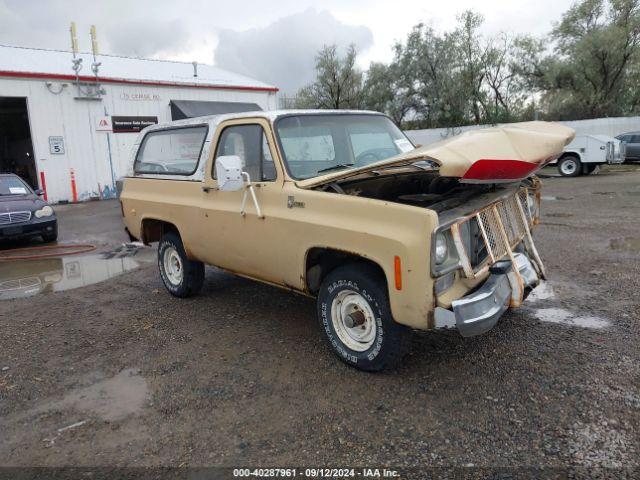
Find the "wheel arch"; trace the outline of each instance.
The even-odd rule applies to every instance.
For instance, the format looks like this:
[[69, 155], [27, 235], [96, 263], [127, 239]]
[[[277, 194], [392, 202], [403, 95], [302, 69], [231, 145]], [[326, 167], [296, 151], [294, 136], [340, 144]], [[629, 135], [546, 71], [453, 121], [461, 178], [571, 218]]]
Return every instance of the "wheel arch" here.
[[565, 158], [568, 157], [575, 157], [581, 162], [582, 162], [582, 158], [579, 152], [571, 150], [569, 151], [565, 151], [559, 156], [557, 160], [560, 161]]
[[159, 241], [166, 232], [172, 231], [181, 236], [179, 230], [175, 224], [166, 220], [154, 218], [144, 218], [141, 223], [140, 239], [145, 245], [149, 245], [150, 243]]
[[304, 282], [304, 287], [306, 292], [314, 296], [316, 295], [325, 277], [332, 271], [339, 267], [348, 263], [359, 263], [368, 266], [381, 276], [385, 283], [384, 288], [388, 289], [388, 280], [385, 271], [379, 262], [354, 252], [347, 251], [328, 247], [312, 247], [307, 250], [305, 257]]

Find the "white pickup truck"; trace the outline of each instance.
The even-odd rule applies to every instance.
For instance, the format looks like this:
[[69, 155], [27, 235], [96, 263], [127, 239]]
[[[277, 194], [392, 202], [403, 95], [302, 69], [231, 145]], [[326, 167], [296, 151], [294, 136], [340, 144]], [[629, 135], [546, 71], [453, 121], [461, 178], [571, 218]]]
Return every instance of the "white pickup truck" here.
[[593, 173], [598, 165], [607, 164], [619, 164], [624, 162], [624, 153], [621, 149], [621, 141], [615, 138], [605, 135], [577, 135], [571, 143], [566, 146], [557, 161], [557, 167], [559, 172], [562, 176], [575, 177], [583, 174], [587, 175]]

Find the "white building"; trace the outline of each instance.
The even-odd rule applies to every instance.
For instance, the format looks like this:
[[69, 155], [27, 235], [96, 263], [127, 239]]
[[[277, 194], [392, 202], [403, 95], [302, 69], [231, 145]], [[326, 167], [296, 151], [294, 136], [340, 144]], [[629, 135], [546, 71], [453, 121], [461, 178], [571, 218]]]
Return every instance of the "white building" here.
[[78, 77], [72, 67], [72, 52], [0, 46], [0, 172], [16, 172], [37, 188], [43, 188], [50, 202], [80, 201], [92, 198], [108, 198], [114, 195], [115, 179], [126, 173], [133, 143], [140, 128], [149, 124], [196, 116], [228, 112], [275, 109], [277, 88], [261, 82], [208, 65], [99, 55], [96, 60], [99, 64], [97, 77], [92, 73], [93, 55], [84, 53], [79, 54], [81, 68]]

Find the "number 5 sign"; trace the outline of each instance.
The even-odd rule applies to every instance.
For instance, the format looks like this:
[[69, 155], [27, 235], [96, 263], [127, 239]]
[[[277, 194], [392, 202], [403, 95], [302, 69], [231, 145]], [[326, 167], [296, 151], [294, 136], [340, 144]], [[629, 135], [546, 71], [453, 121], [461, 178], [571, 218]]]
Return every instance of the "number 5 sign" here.
[[65, 152], [64, 144], [64, 140], [62, 136], [50, 136], [49, 139], [50, 154], [64, 154]]

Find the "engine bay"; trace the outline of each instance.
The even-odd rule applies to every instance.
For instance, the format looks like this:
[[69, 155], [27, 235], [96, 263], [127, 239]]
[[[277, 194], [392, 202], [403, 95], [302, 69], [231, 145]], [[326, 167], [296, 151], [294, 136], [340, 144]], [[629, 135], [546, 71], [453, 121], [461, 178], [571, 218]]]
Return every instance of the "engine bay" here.
[[470, 184], [460, 183], [458, 178], [440, 176], [437, 171], [418, 172], [412, 171], [410, 172], [394, 173], [363, 178], [344, 180], [340, 182], [333, 182], [322, 186], [323, 190], [344, 194], [388, 201], [430, 209], [439, 212], [450, 210], [459, 207], [477, 196], [495, 191], [500, 188], [494, 184]]

